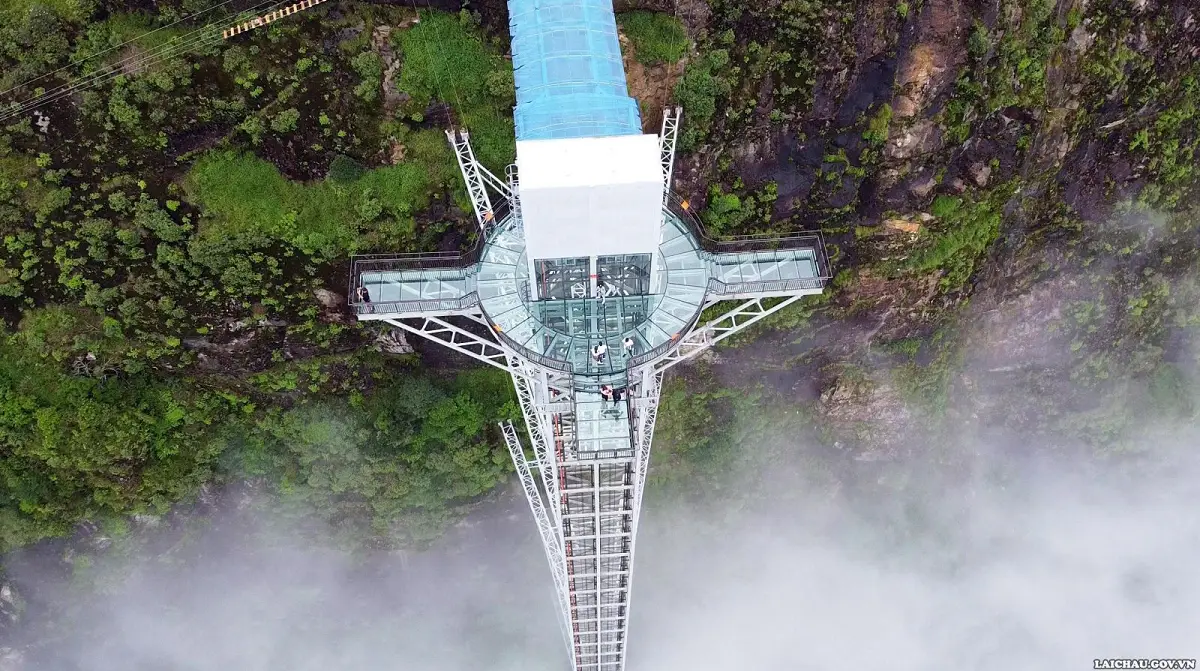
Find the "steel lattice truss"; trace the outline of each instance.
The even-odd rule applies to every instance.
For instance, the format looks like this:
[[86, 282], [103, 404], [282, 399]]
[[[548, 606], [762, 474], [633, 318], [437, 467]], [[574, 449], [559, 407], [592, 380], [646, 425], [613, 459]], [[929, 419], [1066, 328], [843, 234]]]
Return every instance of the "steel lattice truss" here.
[[682, 107], [675, 107], [674, 109], [668, 108], [663, 111], [662, 127], [660, 135], [660, 159], [663, 175], [663, 182], [667, 187], [664, 191], [664, 205], [669, 201], [675, 155], [675, 150], [682, 113]]
[[[573, 452], [574, 383], [569, 374], [542, 368], [496, 342], [434, 317], [383, 321], [510, 372], [532, 446], [533, 458], [528, 458], [517, 429], [509, 422], [500, 427], [534, 517], [552, 575], [563, 634], [576, 671], [620, 671], [624, 670], [633, 559], [655, 423], [665, 370], [745, 328], [799, 298], [791, 296], [766, 307], [763, 299], [746, 300], [720, 317], [694, 329], [660, 359], [630, 373], [630, 419], [633, 429], [633, 451], [623, 457], [589, 460]], [[484, 322], [483, 315], [471, 315], [474, 320]]]
[[468, 133], [464, 130], [460, 131], [448, 130], [446, 134], [453, 148], [468, 191], [476, 218], [485, 235], [489, 233], [495, 222], [495, 215], [486, 186], [487, 177], [496, 180], [476, 161], [470, 145]]
[[[373, 317], [506, 371], [512, 376], [532, 451], [532, 458], [523, 446], [518, 427], [506, 422], [500, 428], [535, 520], [552, 575], [562, 631], [574, 671], [623, 671], [625, 667], [633, 560], [656, 418], [665, 371], [795, 302], [802, 296], [776, 294], [742, 295], [739, 303], [717, 318], [689, 329], [666, 351], [625, 371], [628, 441], [625, 448], [592, 453], [581, 448], [580, 433], [590, 399], [596, 397], [595, 382], [530, 361], [495, 331], [479, 307], [414, 317], [400, 314]], [[475, 161], [465, 133], [449, 133], [481, 228], [486, 236], [496, 224], [488, 187], [506, 201], [513, 213], [519, 213], [519, 189], [515, 170], [509, 170], [503, 183]], [[664, 183], [669, 188], [680, 109], [665, 112], [661, 146]], [[462, 327], [447, 320], [462, 319]]]

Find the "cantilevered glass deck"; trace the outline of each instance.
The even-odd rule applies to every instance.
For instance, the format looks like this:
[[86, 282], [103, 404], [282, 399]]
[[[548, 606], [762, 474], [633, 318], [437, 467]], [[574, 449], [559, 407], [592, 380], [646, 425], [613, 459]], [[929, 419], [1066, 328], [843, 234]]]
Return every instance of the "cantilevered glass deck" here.
[[[356, 305], [363, 319], [482, 312], [504, 344], [539, 365], [618, 384], [628, 368], [667, 350], [691, 329], [707, 302], [746, 295], [767, 295], [806, 289], [820, 290], [825, 280], [819, 241], [810, 246], [715, 254], [700, 247], [697, 237], [680, 216], [664, 209], [660, 243], [648, 281], [650, 294], [556, 299], [533, 301], [523, 236], [519, 223], [509, 218], [496, 227], [484, 245], [477, 262], [465, 267], [406, 270], [375, 261], [363, 265], [357, 275], [359, 284], [368, 290], [372, 305]], [[592, 349], [601, 342], [608, 348], [604, 357], [595, 357]], [[632, 349], [625, 348], [626, 338], [632, 342]]]

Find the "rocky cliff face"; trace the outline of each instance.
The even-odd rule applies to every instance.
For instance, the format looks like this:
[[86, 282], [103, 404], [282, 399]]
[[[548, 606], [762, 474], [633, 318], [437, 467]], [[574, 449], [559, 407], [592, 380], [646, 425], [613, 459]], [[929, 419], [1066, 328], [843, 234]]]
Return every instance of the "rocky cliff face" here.
[[[837, 436], [858, 444], [865, 454], [887, 453], [914, 422], [913, 412], [978, 426], [1019, 426], [1055, 440], [1098, 446], [1119, 444], [1136, 408], [1190, 417], [1196, 366], [1196, 230], [1193, 191], [1199, 38], [1195, 5], [1167, 0], [979, 0], [742, 3], [717, 0], [704, 24], [688, 23], [700, 45], [677, 92], [692, 103], [690, 150], [680, 164], [678, 189], [707, 207], [707, 222], [723, 232], [823, 229], [838, 271], [831, 300], [777, 320], [804, 326], [757, 348], [820, 380], [817, 405]], [[696, 101], [715, 100], [713, 115], [696, 114]], [[717, 50], [727, 65], [704, 63]]]

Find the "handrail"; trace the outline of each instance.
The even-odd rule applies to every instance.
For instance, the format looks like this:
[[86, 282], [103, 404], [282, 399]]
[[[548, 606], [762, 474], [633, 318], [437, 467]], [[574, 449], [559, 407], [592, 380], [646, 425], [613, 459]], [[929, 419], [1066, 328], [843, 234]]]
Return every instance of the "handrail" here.
[[725, 289], [717, 295], [727, 295], [745, 293], [758, 293], [791, 291], [803, 289], [818, 289], [823, 288], [827, 280], [823, 278], [795, 278], [784, 280], [764, 280], [728, 283], [721, 282]]
[[501, 342], [525, 358], [541, 366], [562, 372], [574, 373], [570, 362], [551, 358], [538, 353], [515, 341], [501, 330], [493, 325], [492, 331]]
[[455, 299], [426, 299], [402, 301], [373, 302], [367, 303], [355, 301], [349, 303], [350, 307], [358, 314], [372, 314], [376, 312], [411, 312], [458, 311], [465, 310], [477, 306], [480, 299], [475, 291]]
[[478, 263], [487, 244], [494, 233], [504, 227], [505, 219], [510, 215], [510, 205], [506, 199], [494, 207], [495, 219], [499, 224], [492, 227], [488, 234], [475, 236], [471, 247], [463, 251], [455, 251], [361, 254], [352, 256], [351, 283], [364, 272], [399, 272], [409, 270], [424, 270], [466, 268]]
[[678, 195], [671, 193], [664, 208], [684, 224], [704, 250], [711, 253], [730, 253], [775, 250], [782, 249], [813, 249], [818, 268], [818, 278], [826, 280], [832, 278], [822, 236], [818, 233], [809, 233], [780, 236], [769, 234], [712, 237], [708, 234], [698, 216], [689, 208], [685, 208]]
[[[649, 350], [631, 358], [626, 369], [632, 369], [640, 366], [664, 354], [679, 344], [683, 337], [695, 327], [704, 311], [705, 300], [701, 300], [695, 312], [684, 327], [668, 340]], [[709, 293], [722, 293], [724, 285], [721, 281], [715, 278], [709, 278], [705, 293], [706, 297]]]

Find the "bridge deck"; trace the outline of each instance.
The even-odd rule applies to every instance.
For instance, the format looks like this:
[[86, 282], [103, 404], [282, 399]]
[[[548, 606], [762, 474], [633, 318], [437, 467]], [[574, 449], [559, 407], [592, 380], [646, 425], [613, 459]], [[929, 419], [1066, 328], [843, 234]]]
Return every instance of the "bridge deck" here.
[[[366, 318], [402, 317], [420, 314], [458, 314], [470, 311], [484, 314], [504, 344], [537, 364], [583, 376], [610, 377], [615, 384], [628, 368], [667, 350], [694, 325], [706, 304], [718, 299], [809, 290], [819, 292], [824, 283], [816, 238], [811, 246], [735, 253], [711, 253], [702, 249], [683, 221], [665, 210], [658, 252], [649, 279], [650, 294], [633, 294], [619, 282], [612, 284], [613, 292], [605, 297], [586, 297], [591, 288], [581, 282], [578, 298], [532, 301], [522, 230], [510, 217], [499, 225], [488, 240], [478, 263], [467, 267], [414, 270], [375, 270], [360, 273], [359, 282], [369, 290], [373, 303]], [[590, 352], [601, 341], [608, 347], [604, 359], [598, 361]], [[623, 348], [626, 337], [633, 341], [632, 352]], [[388, 263], [374, 260], [376, 268]]]

